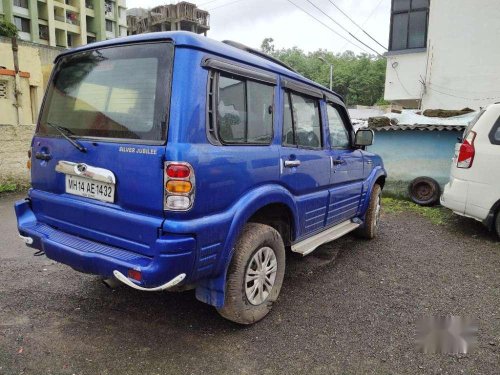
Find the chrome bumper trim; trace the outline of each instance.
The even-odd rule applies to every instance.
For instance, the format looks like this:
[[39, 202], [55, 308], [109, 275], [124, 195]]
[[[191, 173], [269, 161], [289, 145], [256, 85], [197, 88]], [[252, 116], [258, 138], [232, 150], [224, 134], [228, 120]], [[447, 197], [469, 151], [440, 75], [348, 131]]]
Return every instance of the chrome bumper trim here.
[[119, 271], [116, 270], [112, 272], [117, 279], [128, 286], [137, 290], [143, 291], [152, 292], [162, 291], [170, 288], [180, 283], [187, 275], [183, 273], [177, 276], [165, 284], [154, 288], [145, 288], [138, 285], [133, 282]]

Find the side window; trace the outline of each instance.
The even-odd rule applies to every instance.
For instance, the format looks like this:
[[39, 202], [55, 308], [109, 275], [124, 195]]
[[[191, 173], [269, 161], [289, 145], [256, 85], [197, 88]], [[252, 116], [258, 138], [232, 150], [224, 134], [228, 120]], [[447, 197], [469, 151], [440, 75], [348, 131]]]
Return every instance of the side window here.
[[497, 128], [494, 134], [494, 140], [498, 143], [500, 143], [500, 127], [497, 127]]
[[491, 131], [489, 136], [491, 144], [500, 145], [500, 118], [498, 118]]
[[284, 145], [295, 145], [299, 147], [310, 148], [319, 148], [322, 146], [321, 127], [319, 104], [318, 100], [309, 97], [294, 93], [288, 93], [285, 97], [284, 113], [283, 142]]
[[330, 144], [332, 148], [349, 148], [350, 146], [349, 135], [346, 128], [341, 116], [338, 110], [332, 105], [328, 103], [327, 107], [327, 111], [329, 127], [330, 138]]
[[220, 74], [218, 84], [217, 119], [218, 136], [221, 142], [227, 144], [268, 144], [272, 141], [273, 127], [272, 109], [273, 107], [274, 87], [272, 86], [233, 76]]

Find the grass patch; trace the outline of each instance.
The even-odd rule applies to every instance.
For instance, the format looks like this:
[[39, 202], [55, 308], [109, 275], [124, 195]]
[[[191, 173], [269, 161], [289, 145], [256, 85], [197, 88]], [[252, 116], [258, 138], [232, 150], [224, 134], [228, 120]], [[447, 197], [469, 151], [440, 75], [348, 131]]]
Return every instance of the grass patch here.
[[439, 225], [443, 225], [447, 223], [452, 217], [452, 212], [440, 206], [432, 207], [423, 207], [416, 204], [410, 201], [389, 197], [383, 197], [382, 201], [383, 211], [387, 213], [395, 213], [412, 212], [420, 215], [430, 220], [434, 224]]
[[30, 186], [29, 182], [11, 181], [9, 181], [11, 180], [0, 183], [0, 194], [6, 193], [17, 192], [24, 192], [28, 190]]

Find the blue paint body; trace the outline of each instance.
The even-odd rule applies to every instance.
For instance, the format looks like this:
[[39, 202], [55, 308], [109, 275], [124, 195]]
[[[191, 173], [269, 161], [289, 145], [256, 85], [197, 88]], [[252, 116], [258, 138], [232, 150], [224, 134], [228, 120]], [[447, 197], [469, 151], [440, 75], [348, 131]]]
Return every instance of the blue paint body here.
[[[287, 210], [292, 220], [290, 242], [297, 242], [343, 221], [354, 218], [363, 220], [374, 183], [386, 176], [381, 157], [358, 149], [337, 150], [330, 148], [328, 126], [322, 126], [324, 145], [319, 151], [281, 146], [284, 96], [279, 77], [288, 77], [328, 92], [324, 88], [272, 62], [221, 43], [183, 32], [146, 34], [94, 44], [70, 52], [134, 42], [174, 41], [175, 53], [167, 144], [141, 147], [155, 150], [154, 154], [118, 153], [119, 146], [134, 147], [138, 145], [97, 141], [79, 140], [89, 150], [83, 154], [62, 138], [34, 136], [32, 145], [34, 154], [40, 151], [50, 152], [53, 157], [48, 161], [32, 159], [32, 187], [26, 200], [18, 202], [15, 206], [20, 234], [34, 238], [33, 248], [44, 250], [49, 258], [67, 264], [80, 271], [110, 277], [115, 269], [126, 275], [129, 268], [142, 271], [142, 287], [152, 287], [160, 285], [182, 273], [188, 275], [183, 283], [196, 285], [198, 299], [219, 307], [223, 305], [226, 272], [234, 250], [235, 241], [245, 224], [258, 210], [272, 204], [279, 204]], [[207, 90], [208, 70], [200, 65], [205, 56], [219, 56], [271, 72], [278, 77], [275, 88], [274, 133], [272, 144], [263, 146], [221, 146], [208, 143], [206, 128]], [[64, 175], [53, 170], [60, 159], [112, 170], [117, 177], [115, 203], [107, 203], [65, 193]], [[163, 211], [164, 175], [163, 166], [165, 161], [180, 161], [190, 163], [196, 176], [194, 207], [186, 212]], [[292, 158], [299, 159], [302, 163], [299, 167], [281, 169], [279, 163]], [[327, 124], [325, 101], [321, 100], [322, 123]], [[343, 160], [341, 165], [331, 167], [331, 158]]]
[[417, 177], [426, 176], [434, 178], [441, 184], [447, 183], [449, 179], [450, 167], [451, 160], [454, 154], [455, 145], [458, 137], [462, 136], [462, 132], [456, 131], [433, 131], [411, 130], [391, 130], [387, 131], [377, 131], [375, 134], [375, 142], [373, 146], [370, 146], [370, 150], [378, 154], [383, 158], [385, 167], [389, 174], [389, 181], [399, 181], [408, 182]]

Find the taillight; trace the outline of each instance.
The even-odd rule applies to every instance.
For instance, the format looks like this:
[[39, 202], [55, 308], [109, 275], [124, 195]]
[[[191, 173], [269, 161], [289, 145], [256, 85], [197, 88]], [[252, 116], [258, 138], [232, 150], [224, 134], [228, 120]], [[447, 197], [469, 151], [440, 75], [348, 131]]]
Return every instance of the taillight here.
[[470, 168], [473, 162], [475, 154], [474, 142], [476, 135], [475, 131], [470, 131], [467, 136], [463, 141], [460, 147], [457, 159], [457, 168]]
[[180, 164], [171, 164], [167, 166], [167, 176], [171, 178], [188, 178], [190, 174], [190, 169], [188, 166]]
[[195, 193], [195, 178], [193, 169], [190, 164], [183, 162], [165, 162], [164, 171], [164, 210], [180, 211], [184, 211], [189, 209], [193, 206]]

